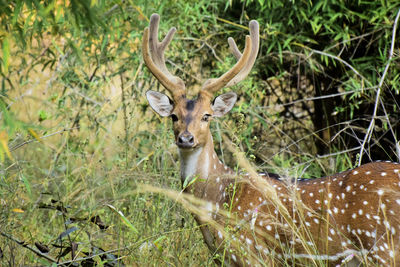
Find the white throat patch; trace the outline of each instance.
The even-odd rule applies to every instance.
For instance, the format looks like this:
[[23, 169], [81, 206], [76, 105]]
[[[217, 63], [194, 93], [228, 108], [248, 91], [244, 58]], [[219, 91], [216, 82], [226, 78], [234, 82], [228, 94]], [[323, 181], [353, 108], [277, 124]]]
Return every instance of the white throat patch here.
[[180, 166], [181, 178], [182, 182], [184, 182], [185, 181], [187, 177], [193, 176], [195, 175], [197, 170], [201, 171], [202, 176], [203, 175], [208, 176], [209, 159], [207, 155], [206, 154], [204, 158], [205, 162], [203, 162], [202, 166], [198, 166], [200, 156], [203, 151], [203, 148], [198, 148], [198, 149], [191, 151], [184, 151], [180, 149], [179, 150], [180, 156], [180, 160], [181, 168]]

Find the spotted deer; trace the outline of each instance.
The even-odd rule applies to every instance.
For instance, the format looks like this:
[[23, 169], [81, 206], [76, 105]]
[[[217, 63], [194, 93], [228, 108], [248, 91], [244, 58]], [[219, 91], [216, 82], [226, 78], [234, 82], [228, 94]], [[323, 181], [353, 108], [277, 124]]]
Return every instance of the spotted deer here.
[[[158, 37], [159, 15], [152, 14], [149, 26], [144, 29], [142, 48], [143, 58], [149, 70], [169, 92], [170, 96], [151, 90], [146, 93], [149, 104], [160, 116], [172, 118], [176, 145], [178, 146], [181, 165], [180, 169], [182, 184], [190, 185], [183, 189], [198, 198], [207, 201], [206, 209], [212, 212], [214, 220], [229, 219], [232, 226], [229, 233], [211, 225], [201, 216], [195, 215], [207, 245], [213, 252], [231, 245], [216, 262], [228, 266], [266, 266], [290, 264], [301, 262], [322, 262], [330, 266], [351, 264], [370, 263], [381, 266], [400, 266], [400, 167], [397, 163], [379, 162], [365, 164], [354, 169], [318, 179], [299, 179], [289, 183], [284, 179], [279, 179], [266, 175], [259, 175], [237, 179], [234, 172], [220, 161], [214, 149], [213, 140], [210, 130], [210, 123], [213, 118], [222, 116], [231, 110], [238, 96], [232, 92], [220, 95], [213, 99], [215, 93], [223, 88], [237, 84], [247, 76], [255, 62], [259, 47], [259, 24], [254, 20], [249, 23], [250, 36], [246, 36], [244, 52], [240, 52], [233, 38], [228, 39], [231, 51], [237, 60], [236, 64], [219, 78], [205, 80], [196, 99], [187, 99], [184, 82], [168, 70], [165, 63], [164, 52], [172, 39], [176, 29], [172, 27], [160, 43]], [[225, 217], [215, 215], [222, 209], [229, 209], [230, 215]], [[232, 223], [234, 217], [236, 223]]]

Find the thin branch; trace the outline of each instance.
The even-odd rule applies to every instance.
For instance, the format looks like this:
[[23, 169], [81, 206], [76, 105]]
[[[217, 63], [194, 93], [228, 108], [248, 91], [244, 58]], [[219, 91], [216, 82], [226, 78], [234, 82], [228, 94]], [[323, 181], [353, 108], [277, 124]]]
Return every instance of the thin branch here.
[[78, 127], [73, 127], [75, 128], [63, 129], [61, 130], [44, 136], [40, 137], [40, 140], [38, 140], [34, 138], [21, 143], [9, 149], [11, 152], [14, 151], [19, 148], [27, 144], [34, 142], [38, 142], [43, 139], [59, 134], [64, 132], [69, 131], [80, 128]]
[[[326, 95], [325, 95], [314, 97], [309, 97], [300, 99], [285, 103], [281, 104], [276, 104], [272, 106], [259, 106], [255, 108], [260, 109], [270, 109], [271, 107], [275, 108], [277, 107], [281, 107], [290, 106], [299, 103], [309, 101], [313, 101], [321, 99], [334, 98], [334, 97], [346, 95], [351, 94], [358, 92], [361, 92], [358, 90], [353, 90], [349, 91], [342, 92]], [[378, 87], [374, 86], [376, 87], [365, 88], [363, 89], [364, 91], [376, 89]]]
[[[26, 248], [34, 253], [39, 256], [53, 263], [57, 264], [57, 260], [43, 253], [37, 249], [32, 247], [25, 243], [25, 241], [21, 241], [10, 235], [3, 232], [0, 232], [0, 234], [8, 239], [13, 241], [23, 247]], [[62, 264], [61, 266], [67, 266], [63, 264]]]
[[374, 109], [372, 117], [360, 150], [359, 155], [358, 165], [361, 165], [362, 158], [365, 148], [366, 143], [369, 143], [370, 140], [372, 135], [373, 129], [375, 125], [375, 121], [378, 107], [380, 99], [380, 96], [382, 88], [384, 81], [392, 60], [393, 58], [394, 49], [396, 34], [397, 26], [400, 15], [400, 9], [399, 9], [396, 16], [393, 27], [392, 33], [391, 48], [389, 54], [389, 58], [386, 65], [378, 86], [378, 90], [377, 90]]
[[346, 61], [337, 56], [321, 51], [312, 49], [311, 52], [310, 57], [313, 53], [318, 54], [332, 58], [340, 62], [349, 68], [358, 76], [363, 80], [365, 80], [368, 84], [372, 84], [361, 74], [350, 64]]

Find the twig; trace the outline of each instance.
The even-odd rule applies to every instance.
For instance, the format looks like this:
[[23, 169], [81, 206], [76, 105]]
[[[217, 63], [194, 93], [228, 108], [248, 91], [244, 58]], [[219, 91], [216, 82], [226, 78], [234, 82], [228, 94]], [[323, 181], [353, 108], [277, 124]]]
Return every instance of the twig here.
[[[125, 247], [125, 248], [109, 250], [110, 251], [106, 251], [96, 254], [95, 254], [88, 256], [79, 258], [75, 258], [75, 259], [62, 262], [57, 264], [56, 266], [68, 266], [72, 263], [76, 263], [95, 258], [95, 257], [105, 255], [112, 253], [119, 252], [127, 249], [129, 247]], [[116, 261], [123, 257], [119, 257], [119, 258], [112, 260], [115, 261]]]
[[80, 127], [73, 127], [75, 128], [63, 129], [61, 130], [44, 136], [40, 137], [40, 140], [38, 140], [34, 138], [26, 141], [19, 144], [18, 144], [12, 148], [9, 149], [11, 152], [14, 151], [19, 148], [27, 144], [34, 142], [39, 142], [41, 140], [52, 136], [58, 134], [68, 131], [75, 130], [73, 129], [77, 129]]
[[[25, 241], [21, 241], [17, 239], [10, 235], [3, 232], [0, 232], [0, 234], [10, 240], [11, 240], [25, 248], [32, 251], [33, 252], [37, 255], [48, 260], [49, 261], [57, 264], [57, 260], [43, 253], [37, 249], [32, 247], [25, 243]], [[63, 264], [62, 264], [61, 266], [67, 266]]]
[[375, 125], [375, 122], [378, 106], [380, 99], [381, 90], [388, 70], [393, 57], [394, 48], [396, 35], [396, 31], [398, 22], [400, 15], [400, 9], [399, 9], [396, 16], [393, 27], [392, 33], [391, 48], [389, 53], [389, 57], [383, 73], [379, 83], [378, 85], [378, 89], [376, 95], [375, 104], [373, 113], [372, 118], [371, 120], [361, 147], [359, 154], [358, 166], [361, 165], [362, 158], [365, 148], [366, 143], [369, 142], [372, 136], [373, 129]]
[[[258, 106], [255, 108], [260, 109], [267, 109], [281, 107], [290, 106], [299, 103], [309, 101], [313, 101], [321, 99], [334, 98], [334, 97], [346, 95], [355, 93], [356, 92], [360, 92], [357, 90], [352, 90], [350, 91], [342, 92], [326, 95], [319, 96], [315, 97], [308, 97], [300, 99], [285, 103], [281, 104], [276, 104], [272, 106]], [[365, 88], [363, 89], [364, 91], [376, 89], [378, 87], [374, 86], [376, 87]]]
[[312, 49], [311, 52], [310, 57], [313, 53], [318, 54], [332, 58], [340, 62], [345, 65], [349, 68], [358, 76], [363, 80], [367, 81], [370, 85], [370, 82], [362, 75], [350, 64], [346, 61], [337, 56], [321, 51]]
[[194, 76], [188, 72], [186, 71], [182, 68], [176, 64], [172, 61], [167, 59], [166, 61], [173, 66], [187, 75], [190, 76], [190, 77], [198, 82], [200, 82], [202, 81], [198, 78]]

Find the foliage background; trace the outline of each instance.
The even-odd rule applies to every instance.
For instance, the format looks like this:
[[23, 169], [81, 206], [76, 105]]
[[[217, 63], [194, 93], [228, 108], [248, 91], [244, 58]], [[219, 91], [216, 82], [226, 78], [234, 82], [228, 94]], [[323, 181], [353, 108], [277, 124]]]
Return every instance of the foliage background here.
[[[391, 51], [395, 18], [400, 8], [399, 1], [262, 1], [204, 1], [95, 1], [19, 1], [1, 0], [0, 5], [1, 81], [0, 102], [0, 263], [12, 265], [65, 263], [76, 257], [81, 264], [117, 265], [117, 257], [125, 265], [213, 265], [212, 260], [190, 215], [174, 201], [158, 194], [137, 192], [136, 185], [143, 184], [179, 190], [178, 163], [169, 122], [154, 115], [145, 101], [144, 92], [149, 89], [164, 90], [146, 69], [141, 58], [141, 35], [150, 15], [155, 12], [161, 15], [160, 33], [165, 34], [169, 27], [176, 26], [178, 31], [167, 52], [169, 68], [185, 80], [191, 95], [195, 95], [202, 81], [209, 77], [220, 75], [235, 63], [227, 48], [226, 38], [231, 35], [242, 46], [249, 19], [257, 19], [261, 26], [261, 48], [254, 70], [245, 81], [233, 88], [240, 96], [239, 102], [228, 117], [214, 122], [213, 129], [217, 151], [221, 158], [231, 166], [238, 164], [223, 144], [222, 135], [227, 134], [262, 171], [271, 171], [293, 176], [318, 177], [353, 167], [359, 163], [380, 160], [399, 161], [400, 104], [399, 71], [399, 45], [395, 37]], [[50, 250], [47, 260], [41, 251]], [[27, 248], [14, 240], [23, 241]], [[385, 66], [389, 70], [383, 78]]]

